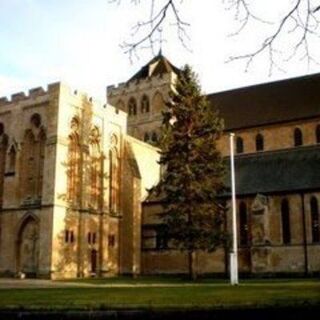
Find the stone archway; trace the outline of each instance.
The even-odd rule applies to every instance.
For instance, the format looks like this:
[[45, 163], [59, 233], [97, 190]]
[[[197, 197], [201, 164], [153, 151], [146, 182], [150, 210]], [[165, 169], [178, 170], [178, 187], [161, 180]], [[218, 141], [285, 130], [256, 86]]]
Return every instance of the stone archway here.
[[31, 215], [24, 219], [21, 225], [18, 233], [17, 246], [17, 271], [25, 273], [27, 276], [32, 277], [36, 276], [38, 272], [39, 256], [39, 224], [36, 218]]

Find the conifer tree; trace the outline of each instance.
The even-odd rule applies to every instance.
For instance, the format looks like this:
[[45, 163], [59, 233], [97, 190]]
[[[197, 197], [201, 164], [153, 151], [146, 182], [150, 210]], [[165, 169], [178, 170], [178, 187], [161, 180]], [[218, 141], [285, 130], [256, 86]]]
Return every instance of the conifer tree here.
[[217, 148], [217, 141], [221, 136], [223, 128], [223, 122], [202, 93], [197, 77], [189, 66], [185, 66], [179, 75], [176, 85], [170, 94], [170, 100], [167, 104], [166, 110], [163, 114], [162, 137], [160, 142], [161, 152], [160, 162], [164, 169], [160, 184], [156, 188], [157, 192], [163, 196], [163, 211], [161, 215], [170, 244], [188, 253], [189, 276], [193, 279], [197, 279], [197, 256], [200, 251], [212, 252], [225, 241], [225, 234], [223, 226], [224, 216], [224, 210], [217, 198], [218, 193], [223, 189], [223, 178], [225, 171], [223, 159]]

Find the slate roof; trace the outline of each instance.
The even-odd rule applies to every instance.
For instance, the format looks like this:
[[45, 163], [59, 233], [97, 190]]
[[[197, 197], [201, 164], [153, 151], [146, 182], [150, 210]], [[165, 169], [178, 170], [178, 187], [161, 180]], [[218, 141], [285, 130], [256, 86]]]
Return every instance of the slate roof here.
[[180, 72], [180, 69], [173, 65], [167, 58], [162, 55], [161, 51], [160, 50], [159, 54], [152, 59], [135, 74], [128, 80], [128, 82], [136, 80], [145, 79], [151, 76], [155, 76], [160, 75], [167, 73], [173, 72], [177, 74]]
[[[235, 159], [236, 183], [236, 192], [237, 196], [249, 196], [259, 194], [292, 193], [305, 192], [320, 189], [320, 144], [319, 146], [303, 147], [299, 147], [285, 150], [265, 152], [245, 155], [238, 155]], [[143, 204], [162, 203], [162, 195], [157, 195], [151, 193]], [[230, 172], [228, 171], [225, 178], [226, 191], [221, 197], [231, 197], [230, 186]], [[226, 160], [227, 169], [229, 167], [229, 156]]]
[[[259, 193], [265, 194], [283, 192], [296, 192], [320, 189], [320, 146], [313, 146], [311, 147], [301, 147], [278, 151], [257, 153], [250, 155], [240, 155], [235, 158], [236, 184], [236, 191], [237, 195], [253, 195]], [[226, 185], [230, 191], [230, 174], [228, 173], [226, 177]], [[226, 162], [229, 164], [229, 157]]]
[[286, 122], [311, 118], [320, 116], [320, 73], [306, 76], [247, 87], [208, 95], [209, 101], [220, 111], [220, 115], [225, 121], [225, 130], [232, 130]]

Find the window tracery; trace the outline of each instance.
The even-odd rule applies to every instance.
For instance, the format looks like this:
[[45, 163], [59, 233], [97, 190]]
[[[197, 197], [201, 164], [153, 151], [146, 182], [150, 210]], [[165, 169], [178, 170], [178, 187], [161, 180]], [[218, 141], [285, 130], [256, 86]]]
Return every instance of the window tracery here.
[[8, 155], [8, 162], [7, 173], [10, 174], [14, 174], [16, 170], [16, 164], [17, 152], [17, 148], [15, 144], [12, 144], [9, 150]]
[[[22, 196], [24, 200], [40, 200], [42, 196], [43, 176], [45, 152], [46, 138], [46, 134], [41, 122], [41, 116], [35, 112], [30, 118], [30, 128], [25, 131], [25, 133], [22, 145], [21, 168], [21, 180]], [[15, 154], [12, 152], [10, 160], [13, 167], [15, 160]]]
[[150, 110], [150, 105], [148, 96], [144, 95], [143, 95], [141, 99], [141, 113], [148, 113]]
[[109, 153], [109, 204], [109, 208], [111, 213], [118, 213], [119, 209], [119, 192], [120, 172], [119, 163], [120, 165], [117, 143], [118, 145], [118, 140], [116, 136], [112, 134], [111, 141], [111, 147]]
[[101, 197], [101, 189], [102, 191], [101, 182], [101, 165], [102, 157], [101, 159], [100, 140], [100, 136], [99, 129], [96, 127], [91, 130], [89, 141], [90, 145], [90, 203], [93, 208], [98, 209]]
[[131, 97], [128, 103], [128, 112], [129, 116], [132, 116], [137, 114], [137, 104], [135, 98]]
[[69, 139], [68, 150], [68, 157], [67, 180], [67, 198], [71, 203], [76, 204], [78, 203], [80, 195], [80, 176], [81, 172], [80, 168], [81, 160], [81, 154], [79, 134], [79, 121], [75, 116], [71, 122], [71, 129], [72, 131], [68, 138]]
[[156, 92], [153, 97], [152, 100], [152, 110], [157, 113], [161, 112], [164, 106], [164, 100], [162, 94], [160, 92]]

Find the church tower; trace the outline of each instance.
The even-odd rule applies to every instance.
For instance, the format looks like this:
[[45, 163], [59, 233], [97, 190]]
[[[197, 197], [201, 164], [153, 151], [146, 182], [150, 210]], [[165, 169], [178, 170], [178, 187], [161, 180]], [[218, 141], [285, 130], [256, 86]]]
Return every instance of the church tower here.
[[117, 86], [112, 85], [107, 87], [107, 95], [108, 103], [115, 106], [119, 110], [127, 112], [128, 116], [128, 134], [136, 138], [152, 144], [157, 144], [160, 128], [162, 121], [162, 112], [164, 108], [166, 99], [176, 80], [179, 69], [172, 64], [160, 51], [158, 55], [151, 60], [125, 83], [121, 83]]

